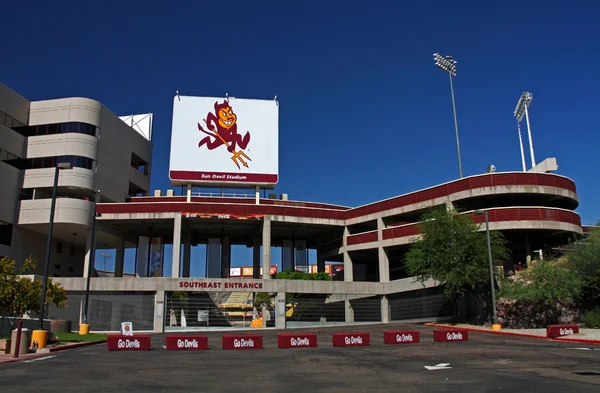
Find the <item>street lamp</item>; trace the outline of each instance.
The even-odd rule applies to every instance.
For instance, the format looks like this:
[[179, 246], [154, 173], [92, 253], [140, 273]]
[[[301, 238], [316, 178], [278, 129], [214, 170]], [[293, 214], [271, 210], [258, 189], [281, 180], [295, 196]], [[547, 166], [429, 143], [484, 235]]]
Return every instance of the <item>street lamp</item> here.
[[53, 188], [50, 211], [49, 228], [47, 239], [46, 252], [45, 258], [44, 273], [42, 287], [39, 322], [39, 329], [44, 331], [43, 322], [45, 311], [45, 306], [47, 286], [49, 271], [50, 258], [52, 241], [54, 218], [59, 175], [59, 170], [66, 170], [74, 168], [70, 162], [62, 162], [57, 164], [55, 168]]
[[523, 170], [526, 171], [525, 159], [520, 129], [520, 123], [525, 116], [528, 130], [528, 135], [532, 167], [536, 167], [532, 137], [529, 118], [528, 112], [528, 108], [531, 103], [533, 98], [532, 93], [528, 92], [522, 92], [516, 107], [514, 113], [513, 113], [518, 123], [518, 127], [522, 160]]
[[103, 270], [106, 274], [106, 261], [107, 257], [109, 260], [111, 257], [111, 255], [107, 253], [102, 253], [101, 255], [104, 259], [104, 265]]
[[456, 75], [456, 66], [457, 62], [453, 58], [452, 56], [444, 56], [439, 53], [434, 53], [434, 57], [435, 65], [437, 66], [449, 74], [454, 118], [455, 129], [458, 159], [459, 173], [460, 178], [463, 178], [459, 139], [458, 128], [456, 110], [455, 100], [453, 86], [453, 82], [452, 77]]
[[[89, 244], [88, 246], [89, 250], [88, 268], [87, 275], [85, 295], [84, 302], [84, 306], [82, 316], [82, 323], [80, 326], [80, 333], [86, 334], [89, 332], [88, 315], [88, 309], [91, 278], [92, 271], [95, 259], [95, 245], [96, 219], [97, 215], [96, 208], [100, 200], [100, 190], [97, 190], [94, 199], [94, 205], [92, 210], [91, 225], [90, 232], [91, 232]], [[81, 326], [85, 326], [84, 330]]]
[[484, 210], [479, 209], [474, 211], [475, 214], [482, 214], [485, 216], [486, 232], [487, 239], [488, 257], [489, 263], [490, 281], [492, 301], [493, 315], [493, 330], [499, 330], [500, 326], [498, 323], [496, 308], [496, 302], [494, 282], [494, 277], [493, 266], [491, 245], [489, 225], [488, 212]]

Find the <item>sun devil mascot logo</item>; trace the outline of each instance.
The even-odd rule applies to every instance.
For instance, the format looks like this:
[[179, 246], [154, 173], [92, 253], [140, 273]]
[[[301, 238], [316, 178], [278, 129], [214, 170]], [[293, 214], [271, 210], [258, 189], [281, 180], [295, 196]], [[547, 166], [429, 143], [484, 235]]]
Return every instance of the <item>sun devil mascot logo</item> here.
[[[250, 133], [246, 132], [243, 136], [237, 133], [237, 117], [230, 106], [228, 101], [225, 101], [220, 105], [217, 100], [214, 105], [214, 113], [208, 112], [206, 119], [203, 119], [206, 129], [198, 122], [198, 130], [208, 135], [201, 139], [198, 145], [201, 148], [204, 144], [209, 150], [213, 150], [223, 145], [227, 146], [227, 150], [233, 154], [231, 158], [238, 168], [241, 169], [240, 164], [248, 168], [248, 161], [251, 161], [250, 157], [244, 152], [250, 140]], [[241, 149], [236, 151], [236, 145]]]

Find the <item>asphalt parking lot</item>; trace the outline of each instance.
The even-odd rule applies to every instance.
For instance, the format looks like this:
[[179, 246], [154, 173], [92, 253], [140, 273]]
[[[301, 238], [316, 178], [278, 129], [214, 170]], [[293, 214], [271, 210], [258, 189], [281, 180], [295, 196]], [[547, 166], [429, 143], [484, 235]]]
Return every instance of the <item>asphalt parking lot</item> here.
[[[285, 332], [308, 331], [318, 334], [319, 348], [279, 349], [276, 342], [277, 331], [263, 331], [265, 350], [224, 351], [220, 348], [222, 332], [208, 332], [210, 349], [206, 351], [165, 351], [163, 334], [152, 336], [153, 351], [111, 352], [102, 344], [57, 353], [35, 361], [0, 364], [0, 384], [2, 392], [149, 392], [225, 392], [256, 391], [286, 393], [315, 392], [493, 392], [510, 391], [539, 392], [598, 392], [600, 388], [600, 346], [563, 342], [558, 342], [469, 332], [469, 342], [433, 343], [432, 327], [396, 324], [346, 328], [342, 331], [366, 331], [371, 333], [370, 347], [338, 348], [331, 345], [331, 334], [341, 328], [296, 329]], [[383, 345], [383, 331], [392, 329], [415, 329], [421, 331], [421, 344]], [[433, 366], [448, 362], [447, 368], [428, 370], [424, 366]]]

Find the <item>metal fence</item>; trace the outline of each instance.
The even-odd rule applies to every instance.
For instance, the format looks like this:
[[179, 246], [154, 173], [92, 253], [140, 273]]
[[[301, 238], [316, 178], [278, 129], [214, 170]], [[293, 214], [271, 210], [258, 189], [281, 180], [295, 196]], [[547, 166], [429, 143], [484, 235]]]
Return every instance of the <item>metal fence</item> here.
[[347, 324], [370, 322], [381, 322], [381, 296], [349, 294], [325, 294], [321, 295], [309, 294], [288, 294], [286, 297], [286, 327], [298, 327], [321, 326]]
[[[251, 327], [253, 320], [258, 320], [261, 309], [255, 309], [253, 304], [254, 294], [245, 292], [166, 292], [165, 319], [165, 331], [247, 328]], [[274, 326], [274, 320], [267, 324]]]
[[415, 320], [433, 320], [452, 316], [453, 312], [452, 305], [447, 301], [442, 292], [442, 288], [436, 287], [388, 295], [388, 302], [390, 310], [390, 321]]
[[[88, 321], [93, 331], [119, 331], [121, 322], [132, 322], [135, 331], [153, 331], [154, 325], [155, 292], [106, 292], [90, 292], [89, 301]], [[81, 311], [83, 309], [85, 293], [81, 291], [73, 292], [67, 292], [68, 298], [67, 307], [59, 309], [54, 306], [48, 308], [47, 319], [53, 319], [70, 320], [72, 324], [72, 330], [76, 332], [79, 328]]]

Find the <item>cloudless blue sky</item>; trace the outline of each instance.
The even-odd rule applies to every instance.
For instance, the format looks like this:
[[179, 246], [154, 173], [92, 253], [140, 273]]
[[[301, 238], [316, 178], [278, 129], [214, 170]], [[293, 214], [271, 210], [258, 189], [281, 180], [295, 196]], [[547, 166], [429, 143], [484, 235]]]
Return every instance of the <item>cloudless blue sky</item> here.
[[278, 98], [280, 105], [280, 181], [276, 191], [296, 200], [320, 201], [355, 206], [456, 179], [458, 174], [452, 110], [448, 76], [433, 65], [433, 52], [453, 55], [458, 62], [455, 89], [464, 175], [482, 174], [490, 163], [500, 171], [521, 170], [516, 121], [512, 115], [521, 91], [528, 90], [535, 95], [530, 110], [536, 160], [557, 156], [560, 173], [577, 182], [582, 222], [593, 225], [600, 217], [598, 167], [600, 89], [598, 39], [600, 3], [587, 0], [566, 2], [512, 1], [497, 2], [463, 1], [378, 2], [370, 1], [297, 1], [151, 2], [113, 1], [8, 2], [2, 5], [0, 81], [31, 100], [80, 96], [97, 99], [119, 115], [151, 112], [155, 113], [152, 189], [169, 189], [168, 168], [173, 96], [176, 90], [185, 95]]

